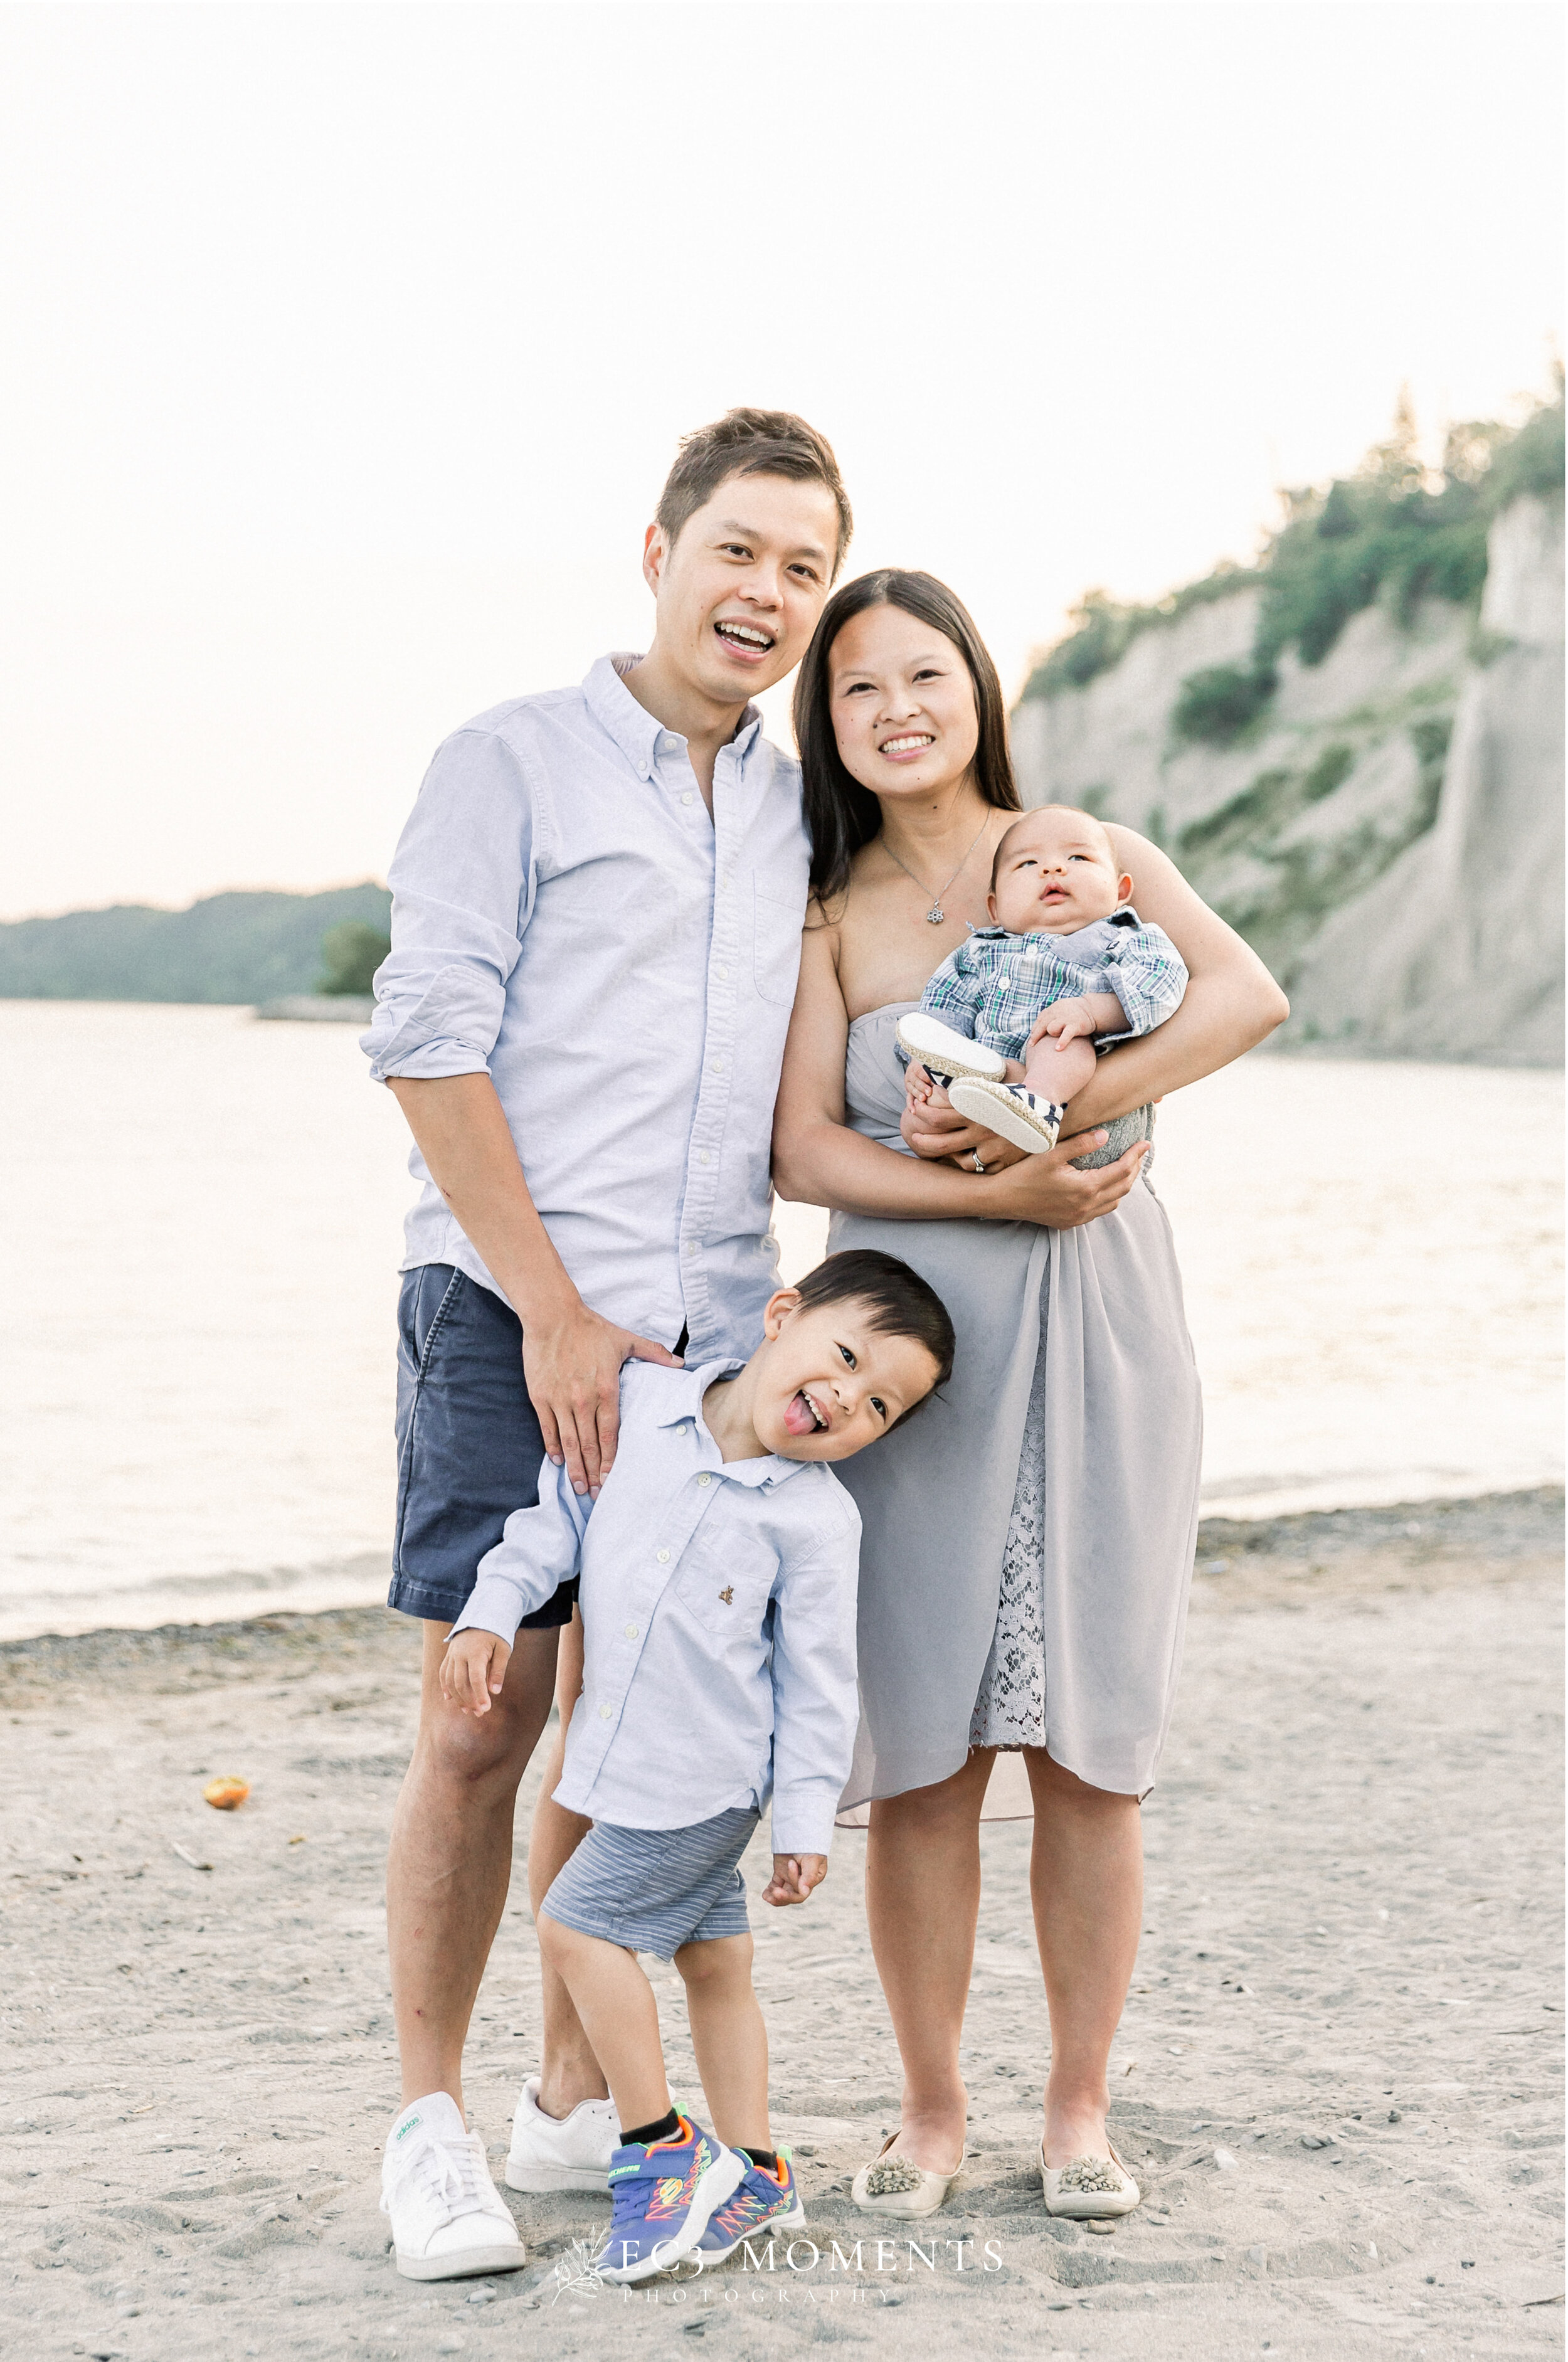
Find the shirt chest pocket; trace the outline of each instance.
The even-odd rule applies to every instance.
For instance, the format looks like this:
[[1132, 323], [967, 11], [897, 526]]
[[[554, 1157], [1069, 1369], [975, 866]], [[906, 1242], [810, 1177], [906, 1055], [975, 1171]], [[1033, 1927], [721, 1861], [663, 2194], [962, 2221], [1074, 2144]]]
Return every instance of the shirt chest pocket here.
[[753, 964], [755, 987], [760, 999], [782, 1006], [792, 1005], [798, 979], [805, 897], [785, 896], [767, 891], [754, 879]]
[[682, 1608], [708, 1631], [719, 1637], [756, 1641], [779, 1564], [774, 1551], [755, 1539], [717, 1533], [695, 1540], [682, 1563], [672, 1591]]

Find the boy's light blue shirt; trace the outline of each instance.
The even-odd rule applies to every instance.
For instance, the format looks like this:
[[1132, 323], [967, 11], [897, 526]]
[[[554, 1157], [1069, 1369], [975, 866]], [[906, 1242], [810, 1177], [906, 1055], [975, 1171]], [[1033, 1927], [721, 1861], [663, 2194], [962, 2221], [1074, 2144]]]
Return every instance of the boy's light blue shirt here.
[[479, 1628], [513, 1642], [519, 1622], [579, 1570], [585, 1639], [585, 1686], [570, 1719], [558, 1803], [592, 1819], [640, 1829], [690, 1827], [735, 1806], [771, 1805], [774, 1850], [826, 1854], [852, 1755], [858, 1716], [856, 1629], [860, 1517], [827, 1464], [767, 1457], [725, 1462], [701, 1414], [704, 1391], [740, 1364], [715, 1362], [681, 1372], [630, 1362], [622, 1372], [620, 1438], [614, 1464], [596, 1503], [573, 1492], [565, 1472], [546, 1462], [538, 1505], [512, 1514], [501, 1541], [480, 1560], [475, 1590], [453, 1630]]
[[[755, 707], [715, 759], [711, 818], [685, 744], [635, 701], [621, 677], [636, 657], [603, 657], [579, 686], [516, 699], [465, 724], [437, 750], [391, 865], [392, 950], [376, 976], [377, 1013], [362, 1041], [375, 1080], [491, 1075], [541, 1220], [585, 1302], [610, 1319], [673, 1347], [685, 1324], [693, 1360], [751, 1351], [777, 1277], [769, 1166], [772, 1119], [799, 963], [809, 862], [799, 765], [765, 740]], [[493, 1291], [496, 1284], [414, 1151], [409, 1168], [424, 1190], [407, 1219], [403, 1268], [449, 1263]]]

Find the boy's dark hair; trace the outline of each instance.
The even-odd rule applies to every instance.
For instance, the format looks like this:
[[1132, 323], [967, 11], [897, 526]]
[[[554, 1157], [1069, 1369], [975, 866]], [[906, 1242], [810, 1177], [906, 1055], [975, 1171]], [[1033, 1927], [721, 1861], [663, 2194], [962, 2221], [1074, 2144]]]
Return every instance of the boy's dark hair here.
[[[832, 1253], [797, 1283], [802, 1310], [846, 1301], [866, 1306], [873, 1330], [912, 1339], [930, 1354], [938, 1368], [933, 1393], [951, 1376], [955, 1349], [955, 1332], [947, 1309], [932, 1286], [903, 1261], [878, 1250], [862, 1249]], [[897, 1426], [921, 1407], [919, 1401], [901, 1415]]]
[[982, 801], [999, 810], [1021, 811], [1010, 751], [1006, 701], [993, 661], [966, 608], [948, 587], [924, 571], [886, 568], [853, 579], [834, 592], [824, 609], [799, 672], [793, 698], [793, 723], [803, 772], [804, 809], [812, 844], [810, 881], [812, 892], [823, 900], [838, 895], [848, 882], [852, 857], [881, 830], [881, 811], [876, 795], [850, 776], [839, 755], [831, 711], [830, 659], [834, 641], [852, 618], [877, 605], [894, 605], [953, 643], [962, 657], [973, 683], [979, 730], [972, 776]]
[[795, 414], [741, 406], [683, 437], [657, 509], [657, 520], [672, 544], [688, 519], [709, 500], [721, 483], [731, 475], [775, 475], [797, 480], [819, 480], [834, 495], [840, 527], [831, 571], [835, 577], [853, 532], [853, 515], [833, 449], [824, 437]]

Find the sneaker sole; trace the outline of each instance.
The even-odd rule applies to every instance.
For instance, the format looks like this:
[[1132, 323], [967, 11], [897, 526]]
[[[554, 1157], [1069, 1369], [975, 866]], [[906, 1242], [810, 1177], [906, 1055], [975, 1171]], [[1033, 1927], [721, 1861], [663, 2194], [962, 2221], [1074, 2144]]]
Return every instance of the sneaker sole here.
[[525, 2251], [518, 2241], [467, 2249], [454, 2254], [425, 2258], [404, 2255], [402, 2251], [394, 2252], [398, 2274], [415, 2281], [431, 2281], [491, 2274], [524, 2268], [526, 2262]]
[[699, 2260], [703, 2269], [711, 2268], [727, 2260], [746, 2239], [759, 2239], [787, 2229], [792, 2231], [803, 2228], [808, 2221], [805, 2211], [798, 2197], [792, 2209], [786, 2213], [769, 2217], [736, 2237], [729, 2246], [720, 2248], [699, 2250]]
[[585, 2167], [558, 2166], [532, 2162], [518, 2162], [509, 2158], [503, 2177], [508, 2187], [515, 2191], [537, 2194], [562, 2191], [578, 2191], [608, 2194], [608, 2165], [597, 2171]]
[[699, 2243], [713, 2212], [736, 2190], [748, 2169], [745, 2157], [724, 2150], [698, 2180], [685, 2224], [667, 2240], [657, 2241], [656, 2256], [617, 2268], [596, 2265], [601, 2279], [619, 2284], [636, 2282], [668, 2269], [690, 2255]]
[[1055, 1146], [1060, 1124], [1053, 1127], [1040, 1123], [995, 1086], [970, 1081], [956, 1083], [948, 1094], [952, 1106], [971, 1121], [984, 1125], [991, 1131], [1029, 1153], [1046, 1153]]
[[948, 1031], [948, 1043], [922, 1044], [917, 1032], [907, 1019], [899, 1021], [898, 1039], [911, 1059], [931, 1070], [931, 1061], [938, 1061], [942, 1071], [953, 1076], [982, 1080], [1000, 1081], [1006, 1075], [1006, 1062], [1000, 1055]]

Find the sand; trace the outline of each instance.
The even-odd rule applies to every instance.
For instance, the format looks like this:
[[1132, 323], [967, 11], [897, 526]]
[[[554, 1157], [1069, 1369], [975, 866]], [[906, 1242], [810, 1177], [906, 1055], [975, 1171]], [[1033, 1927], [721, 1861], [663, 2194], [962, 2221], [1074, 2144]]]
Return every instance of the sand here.
[[[1529, 2356], [1561, 2340], [1558, 1587], [1562, 1497], [1543, 1495], [1205, 1528], [1177, 1723], [1146, 1817], [1148, 1930], [1114, 2057], [1115, 2126], [1148, 2202], [1107, 2237], [1047, 2219], [1031, 2164], [1046, 2020], [1027, 1915], [1027, 1826], [992, 1824], [966, 2055], [973, 2101], [970, 2174], [913, 2253], [847, 2205], [847, 2176], [895, 2122], [897, 2064], [863, 1932], [860, 1838], [842, 1838], [827, 1885], [804, 1911], [756, 1915], [759, 1985], [774, 2032], [776, 2132], [797, 2145], [812, 2238], [767, 2270], [584, 2296], [556, 2269], [606, 2218], [594, 2198], [513, 2201], [531, 2252], [526, 2272], [432, 2291], [395, 2277], [376, 2204], [378, 2152], [396, 2096], [380, 1905], [384, 1841], [414, 1711], [414, 1632], [379, 1611], [14, 1644], [0, 1652], [0, 1767], [6, 1839], [0, 2113], [6, 2187], [0, 2345], [21, 2356], [192, 2357], [683, 2354], [699, 2342], [739, 2362], [839, 2342], [897, 2356]], [[535, 1946], [519, 1879], [482, 1995], [470, 2050], [469, 2104], [499, 2167], [516, 2082], [536, 2062]], [[674, 1980], [656, 1970], [678, 2089], [696, 2093]], [[253, 1790], [232, 1816], [202, 1804], [203, 1780], [235, 1771]]]

